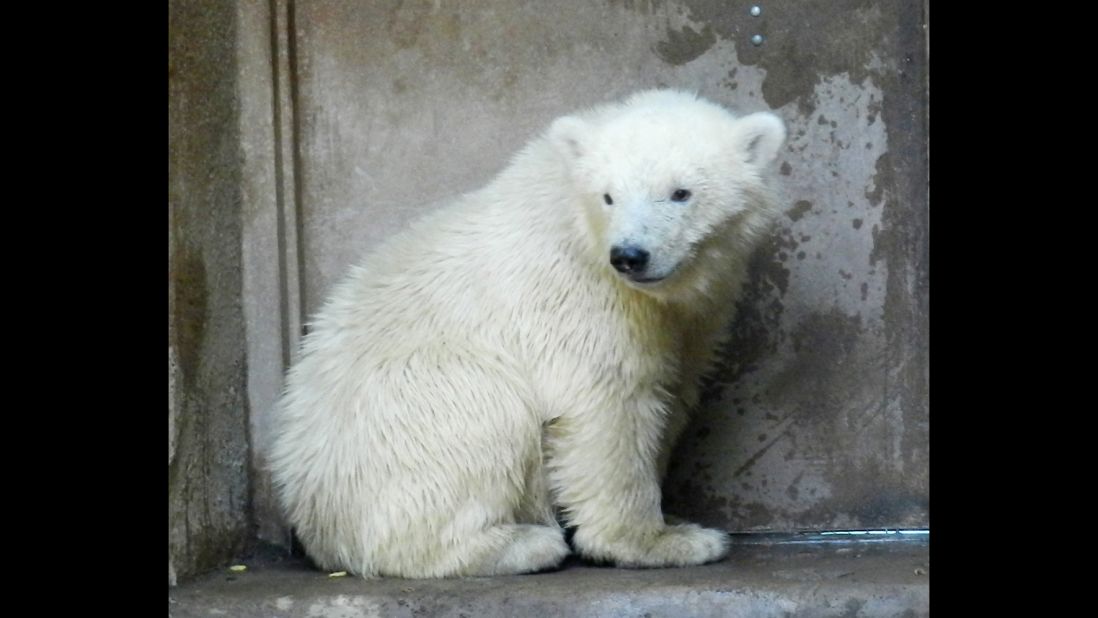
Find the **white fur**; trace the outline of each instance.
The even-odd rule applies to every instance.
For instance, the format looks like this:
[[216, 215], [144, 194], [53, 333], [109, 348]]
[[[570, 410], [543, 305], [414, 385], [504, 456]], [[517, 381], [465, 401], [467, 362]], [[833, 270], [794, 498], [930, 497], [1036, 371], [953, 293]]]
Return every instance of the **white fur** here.
[[[273, 417], [268, 462], [289, 521], [319, 567], [371, 576], [436, 577], [522, 573], [557, 566], [569, 552], [556, 517], [576, 527], [574, 547], [582, 556], [632, 567], [691, 565], [719, 559], [727, 552], [727, 534], [690, 525], [666, 525], [660, 509], [660, 481], [670, 448], [698, 399], [698, 384], [722, 338], [743, 280], [748, 255], [773, 214], [761, 175], [785, 137], [780, 119], [761, 113], [739, 120], [716, 105], [676, 91], [651, 91], [553, 123], [546, 135], [531, 142], [492, 183], [419, 221], [384, 244], [338, 285], [311, 325], [301, 359], [289, 372], [287, 390]], [[632, 281], [610, 267], [609, 247], [629, 242], [650, 252], [654, 283]], [[692, 191], [687, 202], [668, 199], [677, 187]]]

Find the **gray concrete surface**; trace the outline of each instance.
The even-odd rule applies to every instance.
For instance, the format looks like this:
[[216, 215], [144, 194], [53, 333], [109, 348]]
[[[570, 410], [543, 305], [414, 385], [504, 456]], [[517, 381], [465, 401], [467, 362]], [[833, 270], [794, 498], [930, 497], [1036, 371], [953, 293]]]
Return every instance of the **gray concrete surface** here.
[[[673, 461], [665, 493], [668, 511], [735, 531], [927, 525], [929, 518], [927, 91], [925, 2], [846, 0], [767, 4], [717, 0], [618, 1], [576, 4], [547, 12], [544, 1], [442, 3], [384, 1], [363, 3], [321, 0], [280, 6], [279, 33], [293, 57], [278, 66], [283, 90], [293, 90], [292, 122], [282, 121], [295, 137], [294, 159], [282, 165], [294, 177], [294, 225], [283, 225], [288, 298], [250, 298], [260, 306], [314, 311], [346, 268], [388, 235], [458, 193], [481, 186], [531, 137], [558, 115], [646, 87], [667, 86], [690, 89], [744, 112], [772, 108], [787, 122], [791, 136], [774, 169], [785, 217], [752, 263], [753, 278], [720, 371]], [[284, 357], [252, 355], [257, 370], [274, 376]], [[274, 398], [277, 386], [254, 388], [256, 400]], [[269, 511], [259, 516], [264, 530], [278, 531]], [[261, 430], [265, 408], [255, 407], [253, 425]], [[270, 503], [260, 478], [255, 503]], [[760, 17], [748, 15], [752, 3], [763, 7]], [[749, 42], [756, 32], [765, 36], [762, 46]]]
[[244, 320], [241, 309], [241, 168], [239, 164], [235, 10], [232, 2], [193, 2], [169, 0], [169, 454], [169, 584], [214, 567], [242, 550], [251, 537], [248, 436], [245, 384]]
[[332, 578], [295, 560], [273, 558], [270, 554], [244, 561], [249, 570], [242, 573], [219, 572], [169, 591], [169, 617], [180, 618], [221, 616], [278, 618], [429, 617], [533, 616], [636, 617], [747, 617], [794, 616], [814, 617], [893, 616], [916, 617], [929, 615], [929, 545], [921, 542], [792, 544], [767, 545], [739, 542], [726, 562], [684, 569], [630, 570], [594, 567], [571, 563], [558, 572], [521, 576], [456, 580], [424, 580]]

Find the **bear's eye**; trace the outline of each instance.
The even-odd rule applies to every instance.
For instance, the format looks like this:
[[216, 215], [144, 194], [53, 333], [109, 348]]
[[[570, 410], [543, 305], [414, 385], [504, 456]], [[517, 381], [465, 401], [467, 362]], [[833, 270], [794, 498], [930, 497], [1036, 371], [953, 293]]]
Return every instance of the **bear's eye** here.
[[608, 194], [604, 194], [603, 198], [605, 203], [608, 205], [612, 205], [613, 201], [610, 195]]
[[671, 196], [671, 200], [677, 202], [683, 202], [689, 199], [692, 195], [689, 190], [682, 189], [678, 189], [673, 192]]

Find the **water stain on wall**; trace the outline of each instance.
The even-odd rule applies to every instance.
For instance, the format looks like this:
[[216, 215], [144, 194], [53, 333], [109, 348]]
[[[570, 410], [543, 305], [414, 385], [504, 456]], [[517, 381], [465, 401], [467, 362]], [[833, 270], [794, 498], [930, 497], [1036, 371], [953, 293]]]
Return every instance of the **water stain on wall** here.
[[207, 309], [207, 291], [205, 267], [201, 255], [181, 245], [172, 257], [169, 274], [175, 295], [173, 299], [175, 340], [171, 343], [176, 349], [182, 377], [188, 386], [194, 386], [201, 357], [202, 345], [206, 329]]
[[682, 65], [699, 57], [711, 48], [716, 41], [716, 35], [710, 27], [706, 26], [699, 31], [685, 25], [681, 30], [667, 29], [667, 40], [656, 44], [655, 52], [666, 62], [673, 65]]

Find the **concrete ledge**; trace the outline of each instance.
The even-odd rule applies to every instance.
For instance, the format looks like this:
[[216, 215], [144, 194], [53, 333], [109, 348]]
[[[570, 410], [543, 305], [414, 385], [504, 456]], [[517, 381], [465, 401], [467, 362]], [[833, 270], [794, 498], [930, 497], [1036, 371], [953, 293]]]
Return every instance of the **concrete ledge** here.
[[268, 552], [240, 561], [248, 566], [246, 573], [215, 572], [195, 582], [169, 590], [169, 616], [175, 618], [219, 616], [248, 617], [367, 617], [592, 616], [596, 617], [727, 616], [929, 616], [929, 541], [836, 541], [820, 543], [786, 542], [775, 543], [737, 538], [729, 559], [717, 564], [682, 569], [632, 570], [594, 567], [570, 560], [560, 571], [524, 576], [446, 580], [425, 580], [334, 578], [310, 568], [301, 560]]

